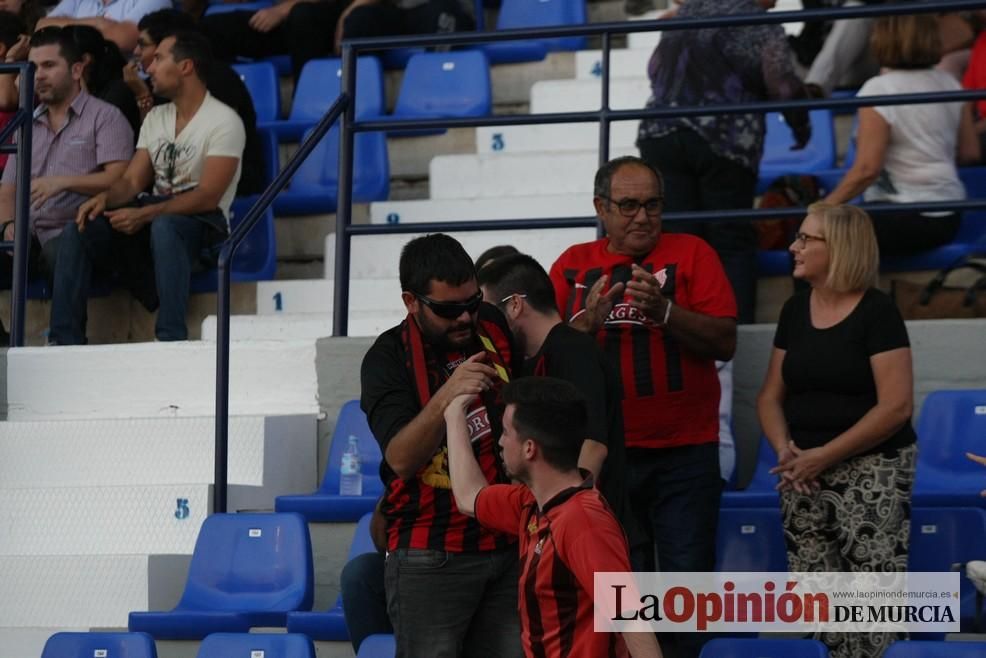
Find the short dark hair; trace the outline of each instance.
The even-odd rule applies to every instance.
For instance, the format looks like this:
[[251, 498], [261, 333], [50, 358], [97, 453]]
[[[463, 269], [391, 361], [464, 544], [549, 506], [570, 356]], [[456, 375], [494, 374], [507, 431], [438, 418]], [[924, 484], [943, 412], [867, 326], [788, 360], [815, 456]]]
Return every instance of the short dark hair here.
[[476, 259], [475, 264], [477, 273], [495, 260], [507, 256], [519, 253], [518, 249], [511, 245], [500, 245], [489, 248], [485, 251]]
[[432, 279], [454, 286], [458, 286], [476, 278], [475, 268], [472, 260], [458, 241], [446, 234], [436, 233], [414, 238], [403, 247], [400, 258], [399, 275], [402, 290], [424, 295], [429, 294]]
[[550, 278], [542, 266], [531, 256], [524, 254], [515, 254], [496, 260], [488, 265], [481, 274], [482, 283], [489, 291], [497, 304], [506, 296], [517, 293], [526, 295], [526, 301], [532, 308], [542, 313], [557, 311], [555, 292]]
[[14, 45], [21, 34], [27, 33], [27, 29], [24, 21], [18, 15], [8, 11], [4, 11], [0, 10], [0, 41], [7, 49]]
[[198, 78], [204, 83], [208, 78], [212, 60], [212, 50], [208, 39], [201, 33], [195, 30], [179, 30], [164, 38], [172, 37], [175, 41], [172, 51], [172, 55], [176, 63], [187, 60], [192, 61]]
[[504, 404], [514, 406], [513, 423], [517, 432], [524, 438], [530, 438], [537, 444], [547, 463], [560, 471], [568, 471], [577, 469], [582, 444], [586, 436], [588, 419], [586, 400], [571, 382], [551, 377], [525, 377], [513, 381], [505, 387], [502, 392]]
[[70, 66], [82, 61], [82, 53], [80, 48], [75, 42], [70, 33], [60, 27], [49, 26], [34, 32], [29, 43], [30, 48], [36, 48], [51, 45], [55, 45], [59, 46], [60, 55], [67, 61]]
[[155, 44], [159, 44], [163, 39], [180, 31], [197, 29], [194, 19], [190, 14], [174, 9], [166, 8], [149, 13], [143, 16], [138, 23], [138, 31], [145, 31]]
[[643, 167], [651, 171], [655, 177], [662, 192], [664, 188], [663, 176], [655, 166], [640, 158], [635, 156], [623, 156], [611, 160], [604, 164], [597, 170], [594, 181], [594, 196], [599, 197], [608, 197], [611, 193], [612, 178], [618, 170], [627, 165], [635, 165]]

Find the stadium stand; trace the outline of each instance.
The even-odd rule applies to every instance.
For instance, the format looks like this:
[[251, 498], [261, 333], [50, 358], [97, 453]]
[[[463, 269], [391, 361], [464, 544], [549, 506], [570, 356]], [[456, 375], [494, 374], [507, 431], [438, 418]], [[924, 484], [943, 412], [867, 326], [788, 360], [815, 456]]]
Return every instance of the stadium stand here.
[[[408, 60], [393, 114], [394, 118], [434, 118], [484, 116], [492, 112], [492, 95], [488, 60], [485, 54], [479, 50], [457, 52], [415, 54]], [[423, 134], [413, 132], [405, 133], [400, 131], [390, 134]]]
[[919, 445], [913, 499], [918, 506], [986, 507], [986, 499], [979, 494], [985, 488], [982, 467], [964, 457], [967, 452], [983, 454], [983, 439], [986, 435], [986, 389], [968, 390], [934, 391], [925, 400], [917, 429]]
[[271, 62], [248, 63], [236, 64], [232, 67], [237, 72], [249, 91], [253, 102], [258, 123], [276, 121], [281, 115], [279, 82], [277, 71]]
[[[587, 22], [586, 0], [503, 0], [496, 26], [498, 30], [581, 24]], [[482, 46], [493, 63], [510, 63], [544, 59], [548, 52], [565, 50], [570, 51], [585, 48], [586, 38], [578, 37], [543, 39], [532, 41], [510, 41], [488, 44]]]
[[236, 657], [251, 658], [258, 656], [264, 658], [315, 658], [315, 650], [311, 640], [307, 636], [293, 633], [283, 634], [214, 633], [206, 637], [201, 644], [196, 658], [232, 658]]
[[774, 507], [752, 508], [724, 507], [720, 510], [716, 551], [717, 555], [716, 571], [743, 571], [784, 572], [788, 570], [786, 550], [779, 505]]
[[756, 465], [755, 470], [751, 479], [745, 488], [739, 490], [725, 491], [722, 498], [722, 507], [727, 508], [735, 507], [740, 508], [777, 508], [779, 504], [779, 496], [775, 487], [779, 481], [778, 476], [772, 474], [768, 471], [777, 465], [777, 456], [774, 450], [765, 437], [761, 437], [758, 447]]
[[357, 658], [393, 658], [396, 651], [393, 635], [374, 635], [367, 638], [363, 643], [360, 648]]
[[63, 632], [51, 636], [45, 644], [41, 658], [92, 658], [97, 655], [107, 658], [157, 658], [156, 646], [152, 637], [144, 633], [80, 632]]

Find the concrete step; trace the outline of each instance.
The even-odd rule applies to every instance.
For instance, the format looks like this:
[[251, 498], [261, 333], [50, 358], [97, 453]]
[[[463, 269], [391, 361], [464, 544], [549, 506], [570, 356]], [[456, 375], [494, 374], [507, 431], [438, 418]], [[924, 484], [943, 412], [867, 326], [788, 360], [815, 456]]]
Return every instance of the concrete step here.
[[[647, 66], [654, 48], [627, 48], [623, 49], [610, 49], [610, 78], [638, 78], [647, 76]], [[575, 75], [576, 79], [599, 80], [602, 74], [602, 50], [584, 50], [575, 53]]]
[[592, 201], [591, 188], [586, 188], [585, 193], [554, 196], [534, 196], [530, 197], [508, 196], [502, 198], [436, 199], [396, 202], [378, 202], [370, 205], [370, 223], [410, 223], [436, 221], [480, 220], [567, 217], [572, 216], [590, 216], [595, 214]]
[[[145, 418], [94, 420], [0, 422], [0, 489], [102, 486], [113, 487], [212, 483], [214, 476], [215, 422], [213, 416], [182, 418]], [[315, 461], [316, 421], [314, 415], [301, 416], [232, 416], [229, 421], [228, 480], [230, 484], [262, 489], [268, 508], [276, 495], [315, 488]]]
[[[160, 610], [173, 608], [180, 597], [187, 575], [189, 556], [103, 555], [33, 556], [0, 556], [0, 590], [5, 594], [0, 599], [0, 616], [4, 629], [44, 628], [85, 629], [96, 627], [126, 627], [129, 612], [136, 610]], [[34, 654], [8, 654], [19, 658]]]
[[[332, 296], [331, 281], [320, 279], [305, 281], [294, 281], [288, 294], [281, 293], [286, 301], [293, 303], [298, 300], [298, 305], [307, 310], [299, 313], [279, 313], [251, 316], [232, 316], [230, 325], [231, 339], [235, 341], [276, 341], [306, 339], [312, 340], [333, 335]], [[401, 308], [395, 308], [376, 311], [351, 311], [349, 315], [348, 335], [356, 337], [375, 337], [402, 321], [406, 315]], [[211, 316], [202, 323], [203, 340], [214, 340], [216, 331], [216, 316]], [[374, 281], [381, 288], [391, 288], [392, 281]]]
[[[435, 157], [431, 164], [430, 190], [432, 199], [509, 198], [513, 196], [526, 196], [575, 194], [582, 196], [592, 189], [595, 173], [599, 166], [598, 153], [591, 151], [574, 152], [551, 152], [446, 156]], [[610, 156], [637, 155], [637, 148], [612, 149]]]
[[[215, 343], [197, 342], [149, 343], [103, 346], [34, 348], [11, 349], [7, 353], [6, 408], [8, 420], [53, 420], [144, 417], [209, 416], [215, 411]], [[260, 410], [269, 415], [311, 415], [319, 412], [315, 363], [316, 345], [310, 341], [293, 341], [275, 344], [255, 343], [238, 343], [232, 348], [230, 413], [234, 415], [256, 414]]]
[[[480, 154], [497, 154], [523, 152], [554, 152], [595, 150], [599, 148], [599, 131], [597, 123], [564, 123], [553, 124], [482, 127], [476, 128], [476, 152]], [[635, 120], [610, 123], [610, 151], [635, 148], [639, 122]]]
[[[553, 113], [600, 110], [601, 106], [601, 82], [597, 79], [571, 79], [569, 80], [550, 80], [538, 82], [532, 87], [530, 103], [531, 113]], [[610, 81], [610, 94], [609, 103], [611, 109], [643, 109], [651, 93], [650, 84], [645, 74], [636, 77], [615, 78]]]

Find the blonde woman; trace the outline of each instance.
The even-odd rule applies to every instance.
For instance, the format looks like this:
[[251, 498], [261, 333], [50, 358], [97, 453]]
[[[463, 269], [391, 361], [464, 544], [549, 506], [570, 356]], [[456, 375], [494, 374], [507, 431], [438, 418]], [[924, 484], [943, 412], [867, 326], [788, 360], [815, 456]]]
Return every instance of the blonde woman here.
[[[811, 288], [790, 298], [782, 310], [765, 381], [758, 397], [758, 411], [763, 432], [778, 455], [782, 509], [790, 570], [794, 571], [902, 571], [906, 569], [911, 492], [916, 451], [911, 419], [913, 401], [911, 352], [904, 322], [890, 298], [875, 288], [880, 256], [871, 220], [865, 212], [854, 206], [818, 203], [811, 206], [790, 249], [794, 258], [794, 276], [807, 282]], [[896, 638], [893, 634], [831, 634], [820, 638], [830, 646], [831, 655], [852, 658], [877, 656]]]

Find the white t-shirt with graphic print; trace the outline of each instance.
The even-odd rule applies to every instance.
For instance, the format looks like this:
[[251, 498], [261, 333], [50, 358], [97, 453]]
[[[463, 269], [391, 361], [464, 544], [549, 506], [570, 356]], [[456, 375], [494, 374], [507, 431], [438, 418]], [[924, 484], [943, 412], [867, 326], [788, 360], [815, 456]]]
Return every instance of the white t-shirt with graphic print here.
[[189, 191], [198, 186], [207, 157], [234, 157], [240, 160], [235, 173], [220, 202], [220, 209], [229, 222], [230, 209], [241, 173], [245, 134], [242, 120], [234, 110], [207, 93], [201, 106], [179, 135], [175, 137], [176, 109], [175, 103], [167, 103], [153, 108], [143, 121], [136, 149], [146, 149], [154, 167], [154, 195], [170, 196]]

